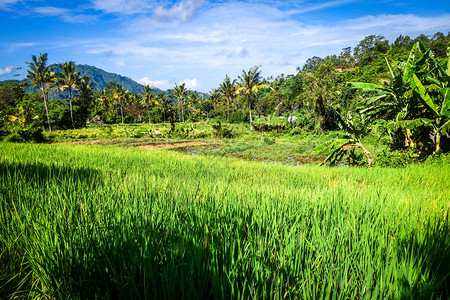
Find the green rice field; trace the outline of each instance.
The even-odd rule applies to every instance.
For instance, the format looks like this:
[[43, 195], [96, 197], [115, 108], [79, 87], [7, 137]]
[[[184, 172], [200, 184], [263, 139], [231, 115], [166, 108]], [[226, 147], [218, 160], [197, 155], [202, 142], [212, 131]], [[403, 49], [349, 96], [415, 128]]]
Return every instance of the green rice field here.
[[0, 143], [0, 299], [16, 298], [61, 299], [442, 299], [450, 299], [450, 166], [445, 164], [416, 164], [403, 168], [388, 168], [322, 167], [315, 165], [292, 166], [211, 156], [191, 156], [167, 150], [129, 148], [109, 145], [21, 144]]

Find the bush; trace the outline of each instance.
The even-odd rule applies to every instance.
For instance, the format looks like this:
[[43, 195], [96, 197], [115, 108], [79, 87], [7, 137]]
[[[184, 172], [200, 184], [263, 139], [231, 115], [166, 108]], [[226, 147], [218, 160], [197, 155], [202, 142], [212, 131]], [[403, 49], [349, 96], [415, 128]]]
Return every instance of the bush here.
[[450, 165], [450, 152], [448, 153], [440, 153], [429, 156], [426, 160], [425, 163], [429, 164], [444, 165]]
[[5, 142], [16, 143], [25, 142], [24, 138], [19, 134], [17, 133], [12, 133], [8, 135], [2, 140]]
[[376, 166], [387, 167], [405, 167], [410, 164], [415, 162], [416, 160], [413, 153], [411, 152], [407, 152], [393, 151], [391, 152], [387, 150], [383, 150], [383, 151], [375, 156], [374, 162]]
[[230, 114], [230, 118], [229, 122], [232, 123], [248, 123], [249, 121], [249, 115], [248, 111], [244, 110], [236, 110]]

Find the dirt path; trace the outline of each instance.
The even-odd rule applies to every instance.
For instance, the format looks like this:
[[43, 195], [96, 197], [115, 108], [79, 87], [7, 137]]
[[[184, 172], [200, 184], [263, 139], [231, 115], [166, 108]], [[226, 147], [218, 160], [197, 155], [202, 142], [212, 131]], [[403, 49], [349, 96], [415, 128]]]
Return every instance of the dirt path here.
[[149, 145], [145, 145], [137, 146], [137, 148], [146, 149], [159, 149], [172, 148], [180, 146], [187, 146], [200, 145], [204, 145], [207, 143], [198, 141], [199, 142], [188, 142], [170, 143], [159, 144]]

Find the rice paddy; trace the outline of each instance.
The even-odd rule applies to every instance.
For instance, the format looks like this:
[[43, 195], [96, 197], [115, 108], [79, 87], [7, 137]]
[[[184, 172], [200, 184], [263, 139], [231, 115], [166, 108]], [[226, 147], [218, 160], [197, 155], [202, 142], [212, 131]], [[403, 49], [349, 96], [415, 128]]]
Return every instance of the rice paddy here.
[[312, 165], [291, 166], [210, 156], [189, 156], [168, 150], [127, 148], [110, 145], [42, 145], [1, 143], [0, 148], [0, 298], [143, 299], [410, 299], [450, 298], [450, 230], [448, 216], [450, 208], [450, 165], [413, 164], [403, 169], [383, 168], [329, 168]]

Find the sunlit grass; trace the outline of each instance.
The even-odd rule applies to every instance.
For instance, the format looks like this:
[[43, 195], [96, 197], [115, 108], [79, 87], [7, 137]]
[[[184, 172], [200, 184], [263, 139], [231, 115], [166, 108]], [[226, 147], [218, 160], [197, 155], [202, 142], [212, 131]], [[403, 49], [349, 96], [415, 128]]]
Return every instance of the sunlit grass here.
[[336, 298], [340, 299], [373, 298], [447, 298], [449, 294], [450, 239], [448, 217], [449, 209], [450, 167], [446, 165], [415, 165], [402, 169], [376, 168], [326, 168], [313, 165], [287, 166], [213, 157], [193, 157], [167, 151], [119, 148], [112, 146], [49, 145], [22, 145], [0, 144], [0, 298], [16, 296], [71, 298], [256, 298]]

